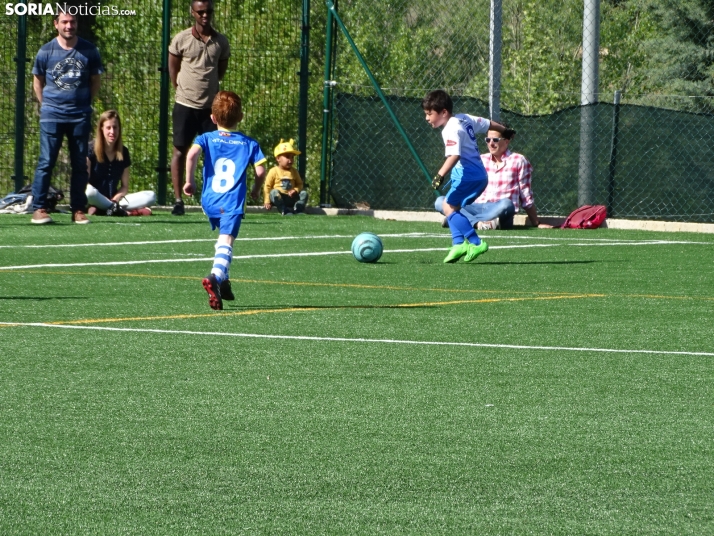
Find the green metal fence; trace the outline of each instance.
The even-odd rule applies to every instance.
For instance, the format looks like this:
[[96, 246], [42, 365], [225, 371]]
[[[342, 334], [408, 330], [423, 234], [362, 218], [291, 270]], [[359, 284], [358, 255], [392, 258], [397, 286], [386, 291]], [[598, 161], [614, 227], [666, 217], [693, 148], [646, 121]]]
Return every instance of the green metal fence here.
[[[603, 0], [599, 8], [599, 77], [595, 85], [595, 104], [583, 106], [583, 34], [594, 30], [588, 27], [582, 0], [502, 0], [500, 117], [519, 132], [511, 148], [526, 155], [534, 166], [533, 186], [539, 213], [564, 216], [586, 200], [608, 205], [612, 217], [714, 222], [714, 152], [708, 149], [714, 139], [714, 42], [713, 7], [706, 0]], [[433, 193], [387, 109], [391, 107], [426, 167], [434, 173], [443, 161], [443, 146], [440, 136], [425, 123], [419, 101], [431, 89], [444, 88], [454, 96], [455, 111], [490, 117], [489, 64], [491, 0], [455, 0], [446, 7], [432, 0], [357, 1], [340, 3], [336, 15], [346, 28], [335, 27], [335, 59], [329, 70], [330, 135], [326, 167], [329, 202], [346, 207], [366, 204], [374, 208], [432, 209]], [[386, 97], [385, 106], [348, 39], [352, 39]], [[615, 105], [615, 91], [621, 96]]]
[[[713, 222], [711, 202], [714, 198], [714, 147], [708, 144], [696, 146], [694, 159], [691, 145], [681, 139], [681, 132], [705, 139], [714, 139], [714, 116], [635, 105], [597, 104], [592, 106], [595, 126], [594, 191], [593, 202], [606, 205], [612, 217], [704, 222]], [[384, 119], [384, 107], [379, 98], [340, 94], [336, 98], [336, 121], [340, 125], [338, 142], [333, 156], [332, 198], [338, 206], [349, 207], [367, 205], [375, 209], [431, 209], [434, 199], [431, 188], [411, 157], [396, 128]], [[500, 117], [519, 132], [512, 145], [515, 151], [528, 155], [533, 167], [538, 210], [541, 214], [565, 215], [578, 205], [579, 147], [577, 141], [580, 131], [580, 107], [572, 107], [542, 116], [528, 116], [503, 110]], [[420, 108], [420, 98], [389, 97], [389, 104], [414, 140], [417, 151], [429, 169], [438, 169], [443, 161], [443, 145], [440, 135], [424, 122]], [[457, 109], [483, 116], [488, 116], [488, 102], [462, 97], [455, 102]], [[487, 151], [483, 140], [477, 140], [483, 153]]]
[[[502, 2], [500, 59], [499, 114], [519, 131], [512, 148], [525, 154], [534, 164], [533, 188], [541, 214], [566, 215], [587, 196], [610, 207], [612, 216], [712, 222], [714, 156], [710, 152], [714, 103], [714, 9], [708, 0], [600, 0], [598, 28], [584, 27], [583, 0], [455, 0], [445, 5], [434, 0], [341, 0], [336, 11], [385, 97], [382, 101], [341, 28], [332, 26], [326, 2], [303, 0], [216, 0], [215, 27], [230, 38], [232, 55], [223, 87], [243, 95], [246, 115], [242, 129], [259, 140], [267, 155], [280, 138], [296, 138], [304, 151], [298, 166], [312, 188], [312, 203], [318, 203], [317, 180], [322, 179], [319, 202], [347, 206], [362, 202], [374, 207], [430, 210], [434, 196], [419, 161], [432, 173], [439, 165], [443, 152], [440, 136], [424, 123], [419, 101], [429, 89], [444, 88], [455, 97], [456, 110], [488, 116], [493, 108], [493, 77], [489, 81], [491, 3]], [[170, 37], [191, 24], [187, 0], [131, 0], [116, 6], [137, 13], [133, 16], [91, 17], [81, 20], [80, 34], [98, 44], [106, 69], [94, 114], [117, 107], [124, 121], [126, 143], [132, 152], [132, 189], [155, 189], [160, 199], [170, 199], [171, 109], [173, 100], [162, 55]], [[0, 46], [0, 70], [6, 82], [0, 89], [0, 194], [5, 194], [32, 180], [38, 152], [38, 107], [32, 92], [31, 63], [40, 46], [55, 36], [51, 15], [0, 18], [6, 38]], [[583, 34], [598, 33], [599, 78], [595, 86], [595, 105], [582, 106]], [[64, 150], [54, 172], [53, 185], [67, 189], [69, 167]], [[410, 140], [407, 144], [384, 104], [388, 104]], [[24, 43], [27, 62], [20, 60], [22, 76], [18, 79], [16, 65]], [[620, 106], [613, 105], [615, 90], [621, 93]], [[318, 158], [322, 138], [325, 142], [324, 158]], [[25, 98], [15, 98], [18, 86]]]
[[[122, 10], [134, 11], [136, 15], [80, 17], [79, 35], [89, 39], [99, 47], [105, 70], [99, 95], [94, 104], [95, 118], [105, 109], [116, 108], [122, 116], [125, 142], [132, 154], [131, 190], [153, 189], [160, 199], [172, 199], [170, 174], [168, 170], [172, 147], [170, 114], [173, 103], [173, 88], [164, 103], [161, 98], [162, 82], [168, 84], [167, 72], [162, 70], [162, 51], [167, 45], [166, 40], [193, 23], [186, 0], [169, 0], [165, 2], [134, 0], [116, 5]], [[306, 4], [300, 0], [215, 0], [214, 24], [216, 29], [227, 36], [231, 45], [231, 57], [222, 88], [235, 91], [243, 97], [245, 117], [240, 129], [259, 140], [267, 156], [281, 138], [299, 138], [301, 67], [301, 48], [306, 30], [304, 21]], [[51, 16], [13, 15], [0, 18], [0, 27], [7, 37], [0, 51], [2, 61], [0, 71], [6, 81], [0, 96], [0, 193], [5, 194], [14, 190], [17, 183], [31, 183], [39, 151], [38, 105], [32, 91], [32, 63], [40, 46], [56, 36]], [[18, 46], [18, 29], [24, 18], [27, 28], [25, 43], [28, 61], [24, 70], [24, 122], [16, 129], [14, 116], [17, 106], [14, 91], [17, 79], [14, 59]], [[67, 152], [63, 149], [53, 174], [52, 184], [67, 190], [70, 171]], [[22, 164], [23, 176], [14, 181], [15, 131], [24, 142]], [[160, 130], [161, 118], [168, 119], [166, 133]], [[306, 88], [307, 80], [302, 76], [302, 83]]]

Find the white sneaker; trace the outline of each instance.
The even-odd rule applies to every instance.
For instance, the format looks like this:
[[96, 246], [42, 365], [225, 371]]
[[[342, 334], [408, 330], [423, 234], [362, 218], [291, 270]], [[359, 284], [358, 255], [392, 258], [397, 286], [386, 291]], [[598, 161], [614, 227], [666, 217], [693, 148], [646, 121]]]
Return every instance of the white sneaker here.
[[481, 221], [477, 223], [477, 230], [495, 230], [499, 228], [499, 218], [494, 218], [496, 219], [485, 221]]

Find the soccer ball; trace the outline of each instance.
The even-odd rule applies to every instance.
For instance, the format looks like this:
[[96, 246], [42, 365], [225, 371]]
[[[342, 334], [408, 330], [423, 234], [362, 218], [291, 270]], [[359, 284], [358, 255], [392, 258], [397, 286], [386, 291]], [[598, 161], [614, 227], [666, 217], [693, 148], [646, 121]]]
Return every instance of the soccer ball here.
[[365, 232], [360, 234], [353, 240], [351, 249], [354, 257], [357, 261], [367, 263], [373, 263], [379, 260], [383, 251], [383, 247], [381, 239], [375, 234], [369, 232]]

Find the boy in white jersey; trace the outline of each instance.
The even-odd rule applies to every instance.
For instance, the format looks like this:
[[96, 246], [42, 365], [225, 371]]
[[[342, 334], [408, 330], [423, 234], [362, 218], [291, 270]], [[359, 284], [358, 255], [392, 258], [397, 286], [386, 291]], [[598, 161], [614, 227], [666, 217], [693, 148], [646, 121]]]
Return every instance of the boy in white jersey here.
[[213, 100], [211, 118], [219, 130], [198, 135], [187, 155], [186, 166], [186, 180], [183, 190], [186, 195], [192, 195], [195, 190], [194, 174], [200, 153], [204, 152], [202, 207], [213, 229], [219, 228], [219, 235], [215, 248], [214, 264], [211, 272], [202, 283], [209, 296], [209, 304], [212, 309], [223, 310], [223, 300], [234, 300], [229, 281], [229, 270], [232, 259], [232, 248], [243, 218], [246, 193], [246, 171], [249, 165], [254, 165], [256, 180], [250, 196], [256, 200], [266, 175], [264, 164], [266, 160], [257, 141], [235, 130], [243, 116], [240, 97], [233, 92], [219, 91]]
[[444, 199], [443, 208], [452, 236], [452, 247], [443, 262], [452, 264], [463, 257], [465, 262], [470, 262], [488, 250], [488, 245], [480, 239], [466, 217], [460, 213], [461, 206], [473, 202], [484, 190], [488, 183], [488, 176], [481, 160], [476, 141], [476, 133], [485, 133], [491, 130], [501, 133], [507, 128], [486, 118], [463, 114], [453, 114], [453, 103], [449, 95], [443, 90], [436, 90], [427, 94], [422, 103], [427, 122], [434, 128], [443, 127], [442, 135], [445, 145], [445, 161], [432, 181], [432, 186], [438, 190], [441, 186], [446, 175], [451, 171], [451, 187]]

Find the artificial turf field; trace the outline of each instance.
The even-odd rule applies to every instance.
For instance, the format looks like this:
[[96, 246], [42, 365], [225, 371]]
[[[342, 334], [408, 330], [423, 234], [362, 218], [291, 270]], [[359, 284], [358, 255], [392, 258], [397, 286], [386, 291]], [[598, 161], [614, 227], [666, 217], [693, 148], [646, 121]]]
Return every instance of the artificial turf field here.
[[[714, 534], [714, 274], [714, 235], [616, 231], [515, 230], [482, 232], [492, 249], [473, 263], [441, 264], [451, 238], [438, 224], [373, 220], [363, 217], [248, 215], [235, 245], [231, 276], [236, 300], [213, 312], [200, 282], [211, 268], [215, 236], [201, 213], [179, 218], [160, 213], [149, 218], [97, 218], [88, 226], [75, 226], [62, 214], [52, 226], [30, 226], [28, 216], [0, 215], [0, 334], [2, 362], [0, 381], [0, 534]], [[386, 251], [378, 264], [359, 264], [349, 253], [352, 237], [362, 231], [373, 231], [382, 237]]]

